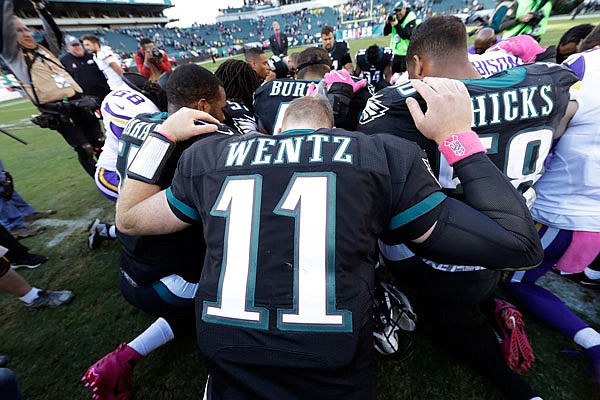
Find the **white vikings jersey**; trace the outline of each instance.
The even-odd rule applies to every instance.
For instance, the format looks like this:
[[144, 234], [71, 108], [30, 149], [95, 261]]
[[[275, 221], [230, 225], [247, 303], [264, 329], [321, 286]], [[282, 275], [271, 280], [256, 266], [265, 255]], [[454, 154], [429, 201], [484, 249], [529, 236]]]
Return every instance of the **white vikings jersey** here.
[[102, 46], [100, 51], [94, 54], [94, 60], [102, 72], [105, 76], [108, 84], [111, 90], [115, 90], [120, 88], [124, 83], [120, 75], [111, 68], [110, 64], [114, 62], [118, 63], [118, 59], [114, 54], [111, 48], [107, 46]]
[[127, 89], [117, 90], [113, 90], [107, 95], [102, 103], [101, 108], [105, 133], [105, 143], [97, 163], [97, 168], [104, 168], [111, 171], [116, 171], [117, 158], [119, 151], [119, 139], [127, 122], [134, 117], [143, 113], [155, 113], [160, 111], [151, 100], [139, 92], [127, 87]]
[[543, 176], [536, 184], [537, 199], [532, 210], [534, 219], [548, 225], [562, 229], [595, 232], [600, 232], [600, 95], [600, 48], [573, 55], [564, 62], [579, 76], [580, 81], [573, 85], [570, 90], [571, 100], [577, 101], [578, 109], [556, 147], [551, 163]]
[[483, 77], [488, 77], [507, 69], [523, 64], [523, 61], [519, 58], [503, 50], [496, 50], [494, 51], [489, 51], [482, 54], [469, 54], [469, 60], [478, 73]]

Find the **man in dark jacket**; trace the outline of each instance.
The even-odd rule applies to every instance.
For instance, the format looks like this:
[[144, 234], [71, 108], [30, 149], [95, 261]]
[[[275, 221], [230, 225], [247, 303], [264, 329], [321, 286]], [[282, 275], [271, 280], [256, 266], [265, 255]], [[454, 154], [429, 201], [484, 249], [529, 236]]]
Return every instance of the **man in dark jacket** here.
[[288, 40], [287, 36], [281, 32], [280, 24], [275, 20], [272, 25], [274, 34], [270, 36], [270, 47], [274, 55], [283, 56], [287, 56], [288, 46]]
[[81, 43], [75, 36], [68, 36], [65, 40], [67, 54], [60, 58], [60, 61], [67, 71], [81, 87], [84, 93], [98, 98], [100, 103], [110, 91], [106, 78], [99, 69], [93, 58], [92, 54], [86, 52]]

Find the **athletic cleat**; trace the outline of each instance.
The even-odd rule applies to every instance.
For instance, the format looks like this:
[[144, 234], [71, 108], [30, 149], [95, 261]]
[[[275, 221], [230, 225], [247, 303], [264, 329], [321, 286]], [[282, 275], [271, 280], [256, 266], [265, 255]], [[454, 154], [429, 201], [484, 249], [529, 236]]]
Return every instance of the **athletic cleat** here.
[[93, 250], [99, 247], [100, 243], [104, 238], [101, 236], [99, 228], [104, 225], [100, 220], [96, 218], [89, 224], [88, 229], [88, 247]]
[[85, 383], [85, 387], [90, 387], [93, 391], [92, 399], [97, 400], [127, 400], [131, 399], [130, 387], [133, 368], [138, 361], [144, 357], [124, 342], [117, 347], [117, 349], [106, 355], [87, 370], [81, 380]]
[[25, 253], [18, 258], [11, 260], [10, 265], [12, 269], [16, 269], [24, 267], [32, 269], [38, 267], [49, 259], [46, 256], [29, 253]]
[[497, 336], [499, 340], [502, 353], [509, 367], [513, 370], [519, 372], [527, 371], [531, 366], [535, 359], [535, 355], [525, 332], [525, 325], [522, 318], [522, 314], [511, 304], [505, 301], [498, 299], [494, 299], [495, 307], [494, 311], [496, 324]]
[[75, 296], [73, 292], [69, 291], [58, 291], [40, 290], [37, 298], [30, 303], [26, 304], [26, 306], [32, 308], [55, 307], [59, 307], [68, 304], [72, 301]]

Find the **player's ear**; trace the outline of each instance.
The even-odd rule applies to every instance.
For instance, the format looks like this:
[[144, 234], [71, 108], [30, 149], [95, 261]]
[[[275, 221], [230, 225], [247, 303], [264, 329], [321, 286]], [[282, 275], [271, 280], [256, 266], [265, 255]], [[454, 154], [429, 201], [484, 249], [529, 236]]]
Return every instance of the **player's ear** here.
[[413, 55], [412, 59], [411, 61], [407, 63], [407, 67], [409, 74], [409, 78], [414, 79], [422, 79], [424, 75], [423, 74], [424, 65], [423, 63], [423, 59], [417, 55]]
[[209, 112], [209, 104], [206, 100], [206, 99], [203, 98], [199, 100], [197, 104], [197, 109], [201, 111], [208, 112]]

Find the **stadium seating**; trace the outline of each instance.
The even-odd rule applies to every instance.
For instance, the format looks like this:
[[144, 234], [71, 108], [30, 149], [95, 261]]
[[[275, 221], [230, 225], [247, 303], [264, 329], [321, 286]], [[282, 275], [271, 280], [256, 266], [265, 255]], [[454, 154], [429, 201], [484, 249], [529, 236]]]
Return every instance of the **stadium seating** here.
[[[167, 51], [169, 57], [183, 58], [199, 55], [207, 56], [216, 50], [219, 55], [227, 55], [230, 49], [236, 52], [241, 50], [244, 44], [265, 44], [272, 33], [272, 22], [279, 21], [283, 32], [289, 37], [291, 46], [314, 43], [318, 42], [321, 28], [326, 25], [341, 28], [341, 19], [339, 8], [323, 7], [296, 11], [266, 16], [260, 15], [256, 18], [237, 19], [208, 25], [194, 25], [188, 28], [166, 28], [158, 26], [150, 28], [125, 28], [110, 30], [106, 28], [89, 31], [74, 31], [69, 33], [79, 37], [88, 33], [98, 35], [103, 42], [107, 43], [124, 58], [131, 57], [138, 51], [140, 38], [149, 37], [159, 47]], [[412, 0], [412, 6], [419, 18], [425, 19], [427, 15], [462, 13], [465, 6], [465, 0], [436, 0], [432, 3], [421, 0]], [[344, 5], [344, 22], [368, 18], [364, 5], [365, 1], [355, 0]], [[389, 2], [374, 2], [372, 20], [356, 22], [354, 27], [384, 23], [388, 12]], [[255, 10], [250, 6], [246, 6], [242, 9], [229, 9], [223, 10], [224, 15]], [[495, 4], [494, 0], [479, 0], [479, 4], [486, 8], [493, 8]]]

